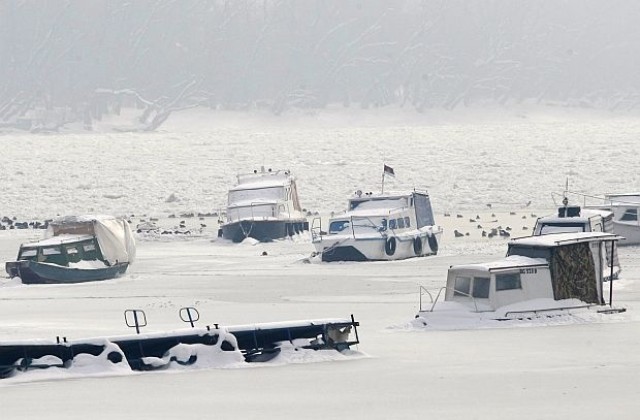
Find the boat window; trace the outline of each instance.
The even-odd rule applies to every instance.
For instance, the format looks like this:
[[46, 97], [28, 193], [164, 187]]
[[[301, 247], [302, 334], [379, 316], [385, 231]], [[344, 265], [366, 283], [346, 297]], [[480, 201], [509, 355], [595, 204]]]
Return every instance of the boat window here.
[[401, 229], [405, 227], [404, 219], [403, 218], [399, 218], [398, 220], [397, 218], [397, 222], [398, 228], [400, 228]]
[[276, 187], [269, 187], [239, 190], [229, 191], [228, 196], [228, 204], [243, 202], [251, 202], [257, 200], [281, 200], [285, 198], [285, 191], [283, 186], [278, 186]]
[[426, 195], [414, 193], [415, 201], [416, 220], [416, 224], [417, 228], [434, 225], [435, 223], [430, 201], [428, 196]]
[[334, 221], [330, 223], [329, 231], [330, 235], [332, 233], [338, 233], [349, 227], [350, 227], [350, 222], [347, 220], [341, 220], [339, 221]]
[[456, 277], [454, 285], [454, 296], [468, 296], [470, 292], [471, 277], [465, 277], [459, 276], [461, 277]]
[[518, 273], [505, 273], [503, 274], [496, 274], [495, 279], [496, 277], [496, 291], [510, 290], [517, 289], [522, 289], [520, 274]]
[[550, 250], [547, 248], [537, 247], [522, 245], [510, 245], [506, 256], [516, 255], [523, 256], [531, 258], [542, 258], [548, 260], [550, 259]]
[[392, 229], [396, 229], [396, 221], [395, 219], [391, 219], [390, 221], [389, 219], [389, 228]]
[[409, 217], [405, 217], [404, 219], [405, 225], [407, 228], [411, 227], [410, 219]]
[[637, 209], [635, 208], [629, 208], [631, 209], [627, 209], [620, 219], [622, 221], [636, 221], [638, 220], [638, 216]]
[[581, 232], [585, 231], [585, 227], [583, 223], [579, 224], [560, 223], [558, 224], [543, 224], [540, 229], [540, 235], [555, 233], [560, 233]]
[[490, 290], [490, 278], [484, 277], [474, 277], [473, 282], [473, 289], [472, 296], [475, 298], [488, 298]]
[[73, 244], [71, 245], [66, 245], [65, 248], [67, 255], [68, 258], [70, 262], [77, 262], [81, 260], [81, 256], [79, 246], [78, 244]]
[[79, 253], [79, 250], [76, 245], [68, 245], [65, 247], [66, 249], [67, 254], [75, 254]]
[[28, 259], [33, 259], [37, 254], [37, 249], [25, 249], [20, 252], [19, 260]]
[[43, 247], [41, 251], [42, 255], [39, 257], [39, 261], [46, 263], [61, 265], [66, 266], [67, 262], [66, 258], [62, 254], [62, 250], [60, 246], [52, 246], [48, 247]]
[[379, 230], [383, 231], [387, 230], [387, 219], [382, 219], [381, 224], [381, 229]]
[[46, 256], [49, 255], [57, 255], [61, 254], [61, 251], [60, 247], [46, 247], [42, 249], [42, 254]]
[[91, 242], [83, 244], [83, 248], [84, 254], [82, 259], [85, 260], [95, 260], [99, 259], [98, 251], [96, 247], [95, 243]]

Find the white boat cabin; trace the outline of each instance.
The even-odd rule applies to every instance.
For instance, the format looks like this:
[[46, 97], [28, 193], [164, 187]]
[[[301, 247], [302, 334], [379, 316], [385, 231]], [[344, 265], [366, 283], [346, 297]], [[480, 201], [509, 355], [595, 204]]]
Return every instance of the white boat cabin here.
[[356, 197], [349, 199], [347, 212], [342, 216], [334, 217], [329, 221], [328, 235], [347, 233], [355, 235], [360, 234], [369, 234], [373, 231], [386, 231], [397, 232], [430, 226], [435, 224], [430, 201], [428, 195], [417, 193], [405, 195], [379, 195], [356, 193]]
[[611, 211], [596, 209], [583, 209], [578, 206], [566, 206], [558, 208], [558, 215], [543, 217], [537, 219], [533, 232], [534, 235], [541, 235], [553, 233], [578, 232], [607, 232], [612, 233], [613, 223], [613, 214]]
[[228, 200], [226, 213], [227, 223], [231, 223], [243, 220], [276, 220], [303, 217], [300, 204], [295, 180], [289, 171], [285, 170], [272, 171], [271, 169], [267, 170], [263, 167], [260, 171], [256, 170], [252, 173], [237, 175], [237, 185], [228, 191]]
[[[542, 235], [560, 233], [583, 232], [595, 232], [618, 233], [614, 231], [614, 215], [612, 211], [601, 209], [585, 209], [578, 206], [568, 206], [558, 207], [558, 214], [555, 216], [549, 216], [538, 218], [533, 230], [533, 235], [537, 236]], [[605, 246], [607, 261], [611, 260], [613, 254], [613, 278], [616, 279], [619, 275], [621, 270], [617, 251], [610, 243]], [[608, 270], [605, 274], [605, 280], [609, 280], [611, 276]]]
[[377, 194], [357, 192], [348, 202], [347, 212], [330, 218], [327, 230], [323, 230], [320, 219], [314, 219], [312, 229], [312, 241], [318, 252], [322, 254], [322, 261], [373, 261], [402, 259], [437, 254], [442, 228], [435, 225], [430, 199], [428, 193], [415, 191], [403, 194]]
[[625, 237], [627, 239], [621, 244], [626, 245], [636, 245], [640, 244], [640, 194], [636, 193], [628, 194], [607, 194], [605, 197], [605, 204], [597, 207], [613, 212], [613, 232]]
[[617, 235], [598, 232], [582, 232], [578, 233], [565, 233], [526, 237], [511, 240], [506, 258], [494, 262], [453, 266], [448, 271], [445, 300], [462, 303], [474, 312], [491, 311], [507, 306], [538, 299], [558, 301], [569, 299], [576, 299], [586, 304], [604, 304], [603, 287], [604, 273], [611, 268], [606, 259], [605, 245], [614, 243], [621, 238]]

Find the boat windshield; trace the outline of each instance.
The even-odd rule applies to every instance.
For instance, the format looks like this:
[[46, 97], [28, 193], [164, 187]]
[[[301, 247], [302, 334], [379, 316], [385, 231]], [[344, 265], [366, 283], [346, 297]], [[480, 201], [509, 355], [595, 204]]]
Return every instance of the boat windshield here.
[[357, 217], [353, 217], [349, 219], [335, 220], [330, 223], [329, 230], [329, 234], [346, 233], [361, 233], [368, 234], [372, 232], [382, 232], [387, 230], [387, 218], [381, 218]]
[[335, 220], [337, 221], [332, 221], [330, 224], [329, 230], [329, 234], [334, 234], [339, 233], [350, 227], [351, 225], [349, 220]]
[[539, 230], [539, 234], [543, 235], [546, 234], [557, 233], [580, 232], [586, 231], [584, 223], [577, 224], [573, 223], [545, 223], [540, 226]]
[[620, 221], [637, 221], [638, 219], [638, 210], [635, 208], [628, 208], [630, 209], [626, 209], [626, 210], [620, 219]]
[[37, 248], [22, 248], [19, 253], [18, 260], [36, 260], [37, 256]]
[[36, 247], [21, 248], [18, 256], [18, 260], [28, 260], [65, 266], [68, 266], [68, 262], [75, 263], [80, 261], [103, 260], [103, 257], [94, 240], [85, 240], [87, 241], [73, 242], [56, 245], [48, 245]]
[[228, 204], [239, 203], [237, 202], [265, 201], [276, 201], [285, 199], [284, 186], [274, 186], [276, 187], [271, 187], [247, 189], [229, 191], [228, 198]]

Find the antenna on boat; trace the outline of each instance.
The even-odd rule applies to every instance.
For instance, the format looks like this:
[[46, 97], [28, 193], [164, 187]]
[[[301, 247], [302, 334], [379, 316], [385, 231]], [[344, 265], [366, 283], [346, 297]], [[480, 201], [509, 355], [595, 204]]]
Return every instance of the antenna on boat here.
[[[565, 190], [564, 190], [562, 203], [566, 209], [567, 205], [568, 207], [568, 197], [567, 197], [569, 185], [569, 180], [567, 176], [565, 183]], [[565, 211], [566, 213], [566, 210]]]
[[384, 187], [385, 175], [389, 175], [393, 177], [395, 177], [395, 173], [393, 169], [389, 166], [385, 164], [384, 163], [383, 170], [382, 179], [381, 194], [384, 194]]

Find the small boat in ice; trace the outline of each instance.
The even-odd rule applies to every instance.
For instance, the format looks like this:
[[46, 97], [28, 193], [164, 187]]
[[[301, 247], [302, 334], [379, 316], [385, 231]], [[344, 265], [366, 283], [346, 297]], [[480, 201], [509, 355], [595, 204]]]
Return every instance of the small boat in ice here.
[[[608, 263], [605, 248], [607, 244], [613, 248], [621, 236], [600, 232], [579, 232], [575, 233], [560, 233], [514, 239], [510, 241], [506, 258], [493, 262], [452, 266], [448, 271], [446, 284], [429, 303], [422, 302], [423, 293], [434, 296], [421, 287], [420, 309], [416, 317], [426, 325], [445, 325], [462, 320], [469, 325], [484, 320], [499, 321], [566, 314], [572, 311], [589, 309], [602, 313], [623, 312], [625, 308], [613, 308], [613, 283], [609, 282], [609, 294], [607, 298], [603, 285], [606, 271], [610, 277], [613, 269]], [[444, 302], [437, 301], [444, 294]]]
[[396, 260], [437, 254], [442, 228], [435, 223], [429, 195], [425, 192], [414, 191], [402, 194], [364, 194], [359, 190], [348, 202], [348, 210], [343, 214], [330, 218], [327, 230], [323, 229], [321, 219], [314, 219], [311, 230], [313, 243], [322, 260], [327, 262], [340, 261], [363, 261]]
[[[581, 232], [598, 232], [615, 233], [613, 223], [614, 217], [614, 213], [608, 210], [600, 209], [584, 209], [579, 206], [569, 206], [566, 197], [563, 199], [564, 206], [558, 208], [558, 213], [554, 216], [547, 216], [538, 218], [534, 227], [533, 232], [534, 236], [558, 233]], [[613, 278], [616, 279], [621, 271], [619, 262], [617, 249], [613, 249], [610, 243], [606, 247], [606, 253], [607, 261], [611, 261], [611, 256], [613, 253]], [[608, 273], [605, 277], [605, 281], [609, 280]], [[627, 243], [625, 238], [621, 243]]]
[[613, 212], [612, 228], [613, 232], [626, 238], [622, 245], [636, 245], [640, 244], [640, 193], [629, 193], [627, 194], [606, 194], [604, 198], [604, 204], [597, 207], [606, 210]]
[[17, 260], [6, 262], [5, 268], [10, 277], [19, 277], [24, 284], [77, 283], [110, 279], [122, 275], [135, 258], [135, 242], [127, 221], [109, 216], [71, 216], [56, 219], [49, 223], [45, 239], [35, 243], [22, 244], [19, 250]]
[[220, 234], [223, 238], [238, 242], [250, 237], [262, 242], [267, 242], [296, 234], [308, 229], [308, 223], [300, 205], [295, 179], [289, 170], [265, 171], [264, 167], [259, 171], [255, 170], [253, 173], [237, 175], [237, 185], [228, 191], [228, 203], [226, 211], [226, 221], [221, 224]]
[[534, 227], [533, 235], [541, 235], [553, 233], [584, 232], [598, 231], [603, 232], [613, 233], [613, 212], [607, 210], [593, 209], [584, 209], [578, 206], [564, 206], [558, 208], [558, 213], [554, 216], [547, 216], [538, 218]]

